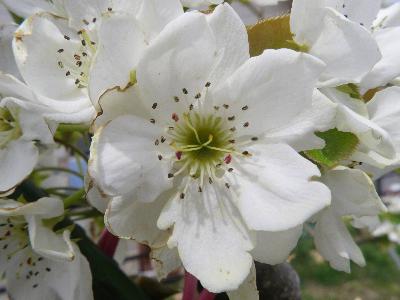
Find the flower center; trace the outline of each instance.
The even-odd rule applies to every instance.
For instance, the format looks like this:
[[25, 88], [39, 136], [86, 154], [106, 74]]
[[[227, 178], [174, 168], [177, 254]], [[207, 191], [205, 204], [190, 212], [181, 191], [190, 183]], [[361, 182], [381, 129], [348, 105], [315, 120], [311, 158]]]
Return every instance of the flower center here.
[[182, 121], [175, 125], [173, 141], [171, 145], [176, 151], [182, 160], [190, 161], [191, 164], [198, 164], [202, 165], [213, 164], [221, 162], [227, 154], [235, 150], [234, 149], [232, 139], [233, 134], [226, 127], [221, 117], [219, 117], [212, 115], [202, 116], [197, 113], [192, 114], [185, 114]]

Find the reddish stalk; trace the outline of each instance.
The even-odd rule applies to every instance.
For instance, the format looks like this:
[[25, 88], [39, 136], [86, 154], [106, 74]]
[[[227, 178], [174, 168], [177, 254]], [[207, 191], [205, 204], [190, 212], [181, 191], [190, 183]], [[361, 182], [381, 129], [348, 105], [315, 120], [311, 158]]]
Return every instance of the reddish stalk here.
[[98, 242], [98, 245], [102, 252], [109, 257], [113, 257], [115, 253], [117, 246], [118, 246], [119, 238], [113, 235], [106, 229], [104, 229]]
[[214, 300], [214, 299], [216, 296], [216, 294], [212, 293], [205, 289], [201, 292], [199, 299], [200, 300]]
[[195, 300], [195, 296], [197, 295], [197, 285], [198, 281], [196, 277], [195, 277], [191, 274], [189, 272], [185, 271], [184, 284], [183, 295], [182, 300]]

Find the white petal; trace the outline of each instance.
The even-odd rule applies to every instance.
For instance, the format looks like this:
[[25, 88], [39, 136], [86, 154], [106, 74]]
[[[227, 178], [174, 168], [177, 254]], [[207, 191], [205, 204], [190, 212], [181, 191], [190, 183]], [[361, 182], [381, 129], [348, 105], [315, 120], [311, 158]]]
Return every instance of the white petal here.
[[[250, 59], [237, 70], [212, 96], [216, 105], [229, 104], [230, 108], [225, 113], [229, 116], [235, 115], [235, 122], [241, 124], [249, 121], [250, 127], [237, 126], [238, 133], [247, 134], [264, 134], [269, 130], [281, 127], [289, 122], [300, 113], [311, 107], [313, 91], [316, 81], [324, 66], [319, 60], [307, 54], [301, 53], [286, 49], [268, 50], [261, 55]], [[247, 105], [247, 110], [241, 110]]]
[[374, 184], [367, 174], [360, 170], [352, 169], [345, 167], [337, 167], [334, 169], [326, 172], [321, 179], [330, 189], [332, 193], [332, 200], [331, 209], [334, 210], [337, 215], [344, 216], [354, 215], [359, 217], [364, 216], [373, 216], [377, 215], [382, 211], [387, 210], [376, 192]]
[[270, 131], [266, 134], [268, 138], [268, 142], [275, 141], [276, 143], [283, 142], [287, 143], [298, 152], [306, 150], [316, 149], [320, 149], [325, 146], [325, 142], [321, 139], [317, 137], [314, 133], [318, 131], [323, 132], [333, 128], [335, 125], [336, 105], [316, 89], [314, 90], [312, 106], [311, 108], [305, 110], [293, 118], [290, 122], [279, 128]]
[[53, 134], [49, 125], [41, 114], [26, 108], [18, 104], [22, 103], [22, 101], [17, 103], [10, 101], [12, 99], [5, 99], [4, 103], [7, 108], [12, 109], [16, 109], [18, 112], [18, 119], [19, 125], [22, 131], [22, 136], [21, 138], [27, 141], [32, 141], [36, 140], [40, 141], [45, 144], [50, 144], [54, 142], [53, 138]]
[[257, 237], [256, 246], [252, 253], [254, 260], [266, 264], [273, 265], [285, 262], [289, 256], [291, 252], [296, 246], [299, 239], [302, 233], [303, 226], [300, 225], [285, 231], [277, 232], [257, 231]]
[[249, 233], [240, 215], [235, 206], [230, 200], [232, 196], [225, 189], [215, 185], [205, 185], [202, 193], [198, 193], [198, 185], [191, 185], [184, 200], [180, 199], [179, 195], [171, 200], [164, 209], [158, 221], [158, 226], [163, 229], [173, 228], [173, 233], [168, 243], [170, 247], [177, 247], [185, 269], [199, 279], [204, 287], [214, 293], [225, 291], [235, 290], [241, 285], [248, 275], [252, 264], [252, 256], [248, 253], [253, 247]]
[[241, 66], [250, 57], [248, 39], [246, 28], [242, 21], [230, 5], [224, 4], [216, 7], [213, 13], [207, 16], [207, 20], [216, 38], [218, 55], [217, 59], [218, 61], [209, 77], [209, 83], [221, 83]]
[[290, 18], [290, 23], [291, 31], [294, 35], [293, 37], [296, 42], [302, 45], [312, 45], [321, 33], [322, 29], [323, 20], [325, 13], [325, 0], [294, 0], [292, 6]]
[[[32, 255], [31, 249], [22, 250], [14, 256], [7, 271], [7, 289], [13, 299], [48, 300], [54, 299], [67, 300], [93, 300], [92, 283], [92, 278], [89, 265], [85, 257], [79, 251], [78, 247], [73, 245], [75, 251], [77, 255], [73, 261], [60, 261], [43, 258], [39, 261], [39, 255]], [[20, 263], [25, 263], [29, 256], [36, 265], [21, 270]], [[29, 276], [29, 270], [33, 275]]]
[[227, 293], [230, 300], [258, 300], [259, 298], [259, 294], [257, 289], [256, 280], [256, 271], [255, 266], [253, 263], [250, 273], [246, 279], [238, 289]]
[[32, 248], [38, 254], [51, 259], [56, 259], [60, 260], [71, 261], [74, 259], [75, 255], [70, 238], [70, 234], [68, 231], [64, 231], [63, 235], [58, 235], [48, 228], [44, 226], [42, 222], [42, 218], [35, 216], [28, 216], [27, 219], [29, 227], [28, 226], [29, 231], [30, 241]]
[[104, 19], [98, 31], [98, 49], [90, 74], [90, 80], [89, 84], [90, 96], [95, 106], [98, 107], [98, 100], [103, 93], [107, 90], [117, 86], [123, 89], [127, 86], [130, 80], [130, 72], [135, 70], [140, 58], [143, 54], [147, 46], [148, 42], [137, 21], [130, 15], [118, 15], [113, 15]]
[[4, 148], [0, 150], [0, 193], [3, 193], [11, 189], [24, 180], [32, 171], [36, 164], [38, 160], [38, 150], [33, 142], [20, 139], [11, 142]]
[[318, 251], [330, 264], [335, 269], [341, 271], [350, 272], [350, 260], [352, 260], [360, 266], [365, 266], [365, 261], [361, 251], [355, 243], [352, 238], [346, 227], [339, 216], [334, 215], [333, 210], [327, 209], [320, 214], [315, 230], [314, 242]]
[[319, 58], [328, 65], [321, 77], [321, 85], [328, 86], [334, 86], [344, 83], [353, 82], [358, 83], [372, 68], [382, 57], [376, 42], [368, 31], [363, 27], [358, 24], [351, 21], [331, 9], [327, 9], [326, 14], [323, 20], [321, 35], [310, 45], [309, 53]]
[[108, 206], [110, 199], [107, 195], [105, 195], [92, 179], [88, 173], [85, 177], [84, 183], [85, 181], [86, 198], [89, 203], [98, 210], [103, 213], [105, 212]]
[[183, 14], [183, 9], [182, 5], [179, 0], [144, 0], [138, 15], [137, 14], [137, 18], [140, 23], [142, 28], [146, 35], [147, 40], [150, 41], [159, 34], [167, 24], [178, 17]]
[[336, 10], [345, 16], [352, 21], [361, 25], [368, 29], [371, 28], [372, 24], [378, 13], [381, 7], [382, 0], [365, 0], [361, 1], [355, 0], [348, 1], [338, 0], [325, 0], [326, 4], [325, 5], [332, 8]]
[[[35, 15], [28, 19], [21, 25], [16, 34], [14, 41], [14, 52], [18, 67], [25, 81], [37, 94], [41, 96], [39, 100], [44, 104], [61, 112], [68, 113], [76, 113], [93, 107], [88, 97], [86, 88], [78, 88], [75, 83], [76, 75], [65, 76], [68, 71], [73, 72], [76, 68], [76, 72], [81, 72], [76, 65], [75, 54], [81, 54], [82, 50], [81, 39], [76, 32], [72, 31], [62, 19], [56, 18], [49, 15]], [[45, 44], [45, 49], [41, 46]], [[64, 37], [65, 34], [69, 39]], [[62, 48], [63, 52], [59, 53]]]
[[339, 105], [337, 115], [337, 128], [341, 131], [354, 133], [359, 139], [361, 143], [357, 150], [364, 153], [367, 153], [371, 151], [375, 152], [380, 155], [389, 160], [395, 159], [396, 153], [394, 142], [389, 133], [374, 122], [354, 112], [344, 105]]
[[0, 26], [13, 24], [14, 22], [14, 20], [11, 14], [8, 10], [4, 5], [3, 3], [0, 3]]
[[44, 197], [34, 202], [29, 203], [24, 205], [20, 202], [9, 200], [5, 201], [1, 200], [0, 205], [0, 216], [38, 216], [42, 218], [51, 218], [59, 216], [63, 214], [64, 210], [63, 202], [60, 199]]
[[181, 267], [181, 261], [178, 252], [176, 248], [170, 249], [165, 245], [165, 246], [151, 250], [151, 257], [155, 263], [155, 267], [157, 272], [158, 279], [160, 280], [166, 278], [168, 274], [176, 270]]
[[133, 116], [120, 116], [111, 122], [103, 129], [98, 131], [94, 137], [91, 149], [90, 173], [102, 191], [109, 195], [118, 195], [129, 194], [133, 195], [140, 201], [152, 201], [158, 197], [161, 193], [170, 188], [172, 184], [168, 178], [169, 168], [167, 160], [159, 160], [158, 156], [162, 147], [168, 147], [162, 143], [158, 146], [155, 145], [157, 140], [163, 135], [163, 131], [155, 125], [150, 123], [150, 121]]
[[48, 1], [44, 0], [20, 0], [16, 1], [12, 0], [2, 0], [3, 3], [13, 12], [17, 15], [26, 18], [34, 14], [45, 11], [49, 11], [53, 10], [51, 5]]
[[394, 4], [386, 8], [380, 10], [376, 19], [374, 22], [374, 27], [377, 27], [377, 29], [381, 28], [392, 27], [400, 26], [400, 3], [394, 3]]
[[399, 126], [400, 114], [400, 104], [399, 100], [400, 94], [400, 87], [391, 87], [377, 93], [371, 101], [367, 104], [368, 110], [370, 114], [371, 120], [379, 126], [388, 132], [395, 145], [396, 151], [400, 155], [400, 130]]
[[400, 75], [400, 59], [398, 55], [400, 51], [400, 27], [394, 27], [380, 30], [374, 33], [374, 37], [377, 43], [382, 54], [382, 58], [373, 68], [363, 79], [360, 85], [365, 90], [385, 85]]
[[93, 124], [94, 131], [104, 125], [111, 121], [119, 116], [126, 115], [133, 115], [141, 117], [150, 120], [152, 116], [148, 113], [153, 104], [148, 105], [148, 107], [145, 107], [141, 98], [139, 94], [137, 85], [134, 85], [124, 90], [118, 89], [120, 88], [115, 88], [105, 93], [99, 100], [98, 104], [100, 108], [100, 112]]
[[157, 228], [157, 220], [166, 202], [169, 198], [167, 192], [160, 195], [159, 199], [149, 203], [144, 203], [135, 199], [135, 197], [126, 196], [116, 197], [112, 198], [105, 214], [105, 223], [109, 231], [115, 235], [127, 239], [133, 239], [143, 244], [146, 244], [152, 247], [159, 247], [165, 244], [165, 237], [168, 233]]
[[250, 147], [246, 149], [251, 153], [252, 157], [241, 160], [237, 167], [233, 165], [234, 170], [232, 174], [231, 186], [237, 194], [238, 207], [247, 225], [253, 230], [274, 231], [283, 231], [300, 225], [314, 214], [330, 204], [330, 192], [326, 186], [318, 182], [312, 181], [312, 178], [320, 176], [320, 172], [316, 166], [302, 157], [294, 150], [287, 145], [277, 144], [273, 145], [262, 145]]
[[[15, 30], [17, 29], [17, 25], [13, 24], [6, 24], [2, 25], [0, 22], [0, 70], [5, 73], [13, 75], [20, 78], [20, 75], [15, 61], [13, 52], [12, 47], [12, 42], [14, 35]], [[0, 6], [1, 9], [1, 3]]]
[[354, 0], [350, 1], [336, 0], [294, 0], [292, 8], [290, 21], [291, 25], [291, 30], [295, 35], [295, 40], [301, 44], [306, 44], [311, 45], [316, 40], [323, 30], [323, 21], [325, 13], [325, 9], [328, 7], [337, 11], [353, 22], [369, 29], [379, 10], [381, 1], [379, 0], [372, 0], [360, 1]]
[[[137, 74], [137, 79], [138, 83], [146, 97], [149, 107], [156, 101], [158, 104], [158, 108], [155, 112], [162, 121], [169, 121], [172, 113], [179, 113], [187, 110], [190, 103], [195, 103], [195, 97], [198, 93], [202, 92], [208, 80], [208, 77], [216, 60], [215, 54], [216, 48], [216, 41], [204, 15], [199, 13], [191, 12], [185, 14], [167, 25], [163, 32], [157, 37], [152, 45], [148, 49], [138, 65]], [[179, 98], [179, 102], [174, 101], [175, 96]], [[187, 96], [183, 90], [187, 91]]]

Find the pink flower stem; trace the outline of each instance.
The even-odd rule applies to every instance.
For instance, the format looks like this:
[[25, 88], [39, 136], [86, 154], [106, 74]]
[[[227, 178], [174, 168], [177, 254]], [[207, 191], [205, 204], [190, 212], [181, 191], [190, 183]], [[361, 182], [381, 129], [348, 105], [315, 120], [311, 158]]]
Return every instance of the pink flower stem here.
[[185, 271], [184, 284], [183, 295], [182, 300], [195, 300], [195, 296], [197, 295], [197, 285], [198, 281], [196, 277], [195, 277], [191, 274], [189, 272]]
[[212, 293], [205, 289], [201, 292], [199, 299], [200, 300], [214, 300], [214, 299], [216, 296], [216, 294]]
[[98, 245], [102, 252], [109, 257], [113, 257], [115, 253], [119, 240], [119, 238], [113, 235], [106, 229], [104, 229], [98, 242]]

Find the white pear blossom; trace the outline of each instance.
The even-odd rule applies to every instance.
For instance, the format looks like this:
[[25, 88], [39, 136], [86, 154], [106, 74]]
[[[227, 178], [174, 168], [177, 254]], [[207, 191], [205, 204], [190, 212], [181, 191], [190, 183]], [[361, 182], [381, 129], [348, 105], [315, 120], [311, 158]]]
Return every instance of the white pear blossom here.
[[[56, 110], [65, 110], [70, 113], [72, 122], [86, 122], [92, 120], [94, 116], [94, 109], [88, 95], [90, 95], [96, 108], [98, 98], [108, 89], [118, 86], [122, 88], [130, 83], [130, 71], [134, 69], [141, 54], [153, 37], [171, 20], [183, 12], [182, 7], [178, 0], [122, 1], [115, 4], [109, 0], [99, 1], [88, 0], [79, 2], [73, 1], [64, 1], [63, 5], [67, 13], [67, 17], [62, 17], [43, 12], [32, 16], [25, 20], [16, 33], [13, 45], [16, 61], [23, 78], [27, 85], [36, 93], [43, 104]], [[121, 49], [122, 44], [126, 46], [127, 51], [110, 57], [110, 48]], [[104, 40], [104, 34], [111, 33]]]
[[88, 263], [75, 244], [71, 242], [68, 229], [61, 235], [54, 232], [46, 226], [44, 221], [62, 215], [64, 210], [62, 201], [52, 198], [42, 198], [35, 202], [25, 204], [12, 200], [0, 199], [0, 245], [1, 249], [0, 260], [0, 272], [5, 275], [8, 293], [12, 299], [19, 300], [31, 299], [36, 300], [54, 300], [58, 299], [65, 300], [88, 300], [93, 299], [91, 287], [91, 275]]
[[337, 103], [338, 107], [337, 109], [336, 126], [339, 130], [354, 133], [359, 139], [359, 145], [350, 158], [350, 160], [364, 163], [381, 168], [399, 163], [400, 153], [400, 137], [398, 125], [398, 121], [400, 117], [400, 104], [398, 101], [400, 94], [400, 87], [391, 87], [376, 93], [372, 100], [367, 103], [360, 99], [352, 98], [349, 94], [342, 92], [337, 89], [322, 89], [323, 93], [330, 99]]
[[[330, 192], [324, 185], [312, 179], [320, 175], [318, 168], [302, 157], [286, 143], [298, 140], [302, 132], [308, 132], [312, 126], [300, 117], [311, 108], [315, 84], [325, 65], [310, 55], [285, 49], [267, 51], [259, 57], [250, 58], [245, 27], [230, 5], [219, 5], [210, 16], [195, 12], [187, 13], [168, 24], [143, 55], [136, 70], [137, 84], [124, 91], [113, 90], [103, 97], [101, 103], [106, 116], [92, 143], [89, 173], [100, 191], [110, 199], [105, 218], [108, 229], [119, 237], [132, 238], [149, 245], [157, 252], [167, 246], [176, 250], [185, 268], [199, 279], [206, 288], [212, 292], [231, 291], [237, 289], [249, 275], [253, 260], [274, 264], [284, 261], [296, 244], [301, 232], [303, 222], [330, 203]], [[298, 117], [303, 126], [297, 131], [294, 120]]]
[[319, 213], [314, 218], [316, 224], [314, 238], [315, 244], [317, 249], [324, 258], [329, 261], [330, 265], [334, 268], [341, 271], [350, 272], [350, 259], [361, 266], [365, 266], [365, 260], [361, 251], [353, 240], [344, 223], [342, 217], [349, 216], [356, 218], [367, 217], [375, 217], [382, 211], [387, 210], [375, 190], [373, 182], [364, 171], [339, 166], [331, 170], [324, 171], [322, 176], [321, 181], [328, 186], [332, 193], [332, 202], [330, 206]]
[[377, 44], [369, 31], [373, 21], [380, 7], [380, 1], [374, 0], [367, 0], [363, 1], [353, 0], [348, 1], [338, 0], [294, 0], [291, 13], [290, 22], [291, 29], [294, 41], [305, 51], [319, 58], [327, 64], [327, 67], [320, 77], [320, 85], [327, 86], [336, 86], [348, 82], [359, 83], [363, 78], [381, 58], [381, 55]]

